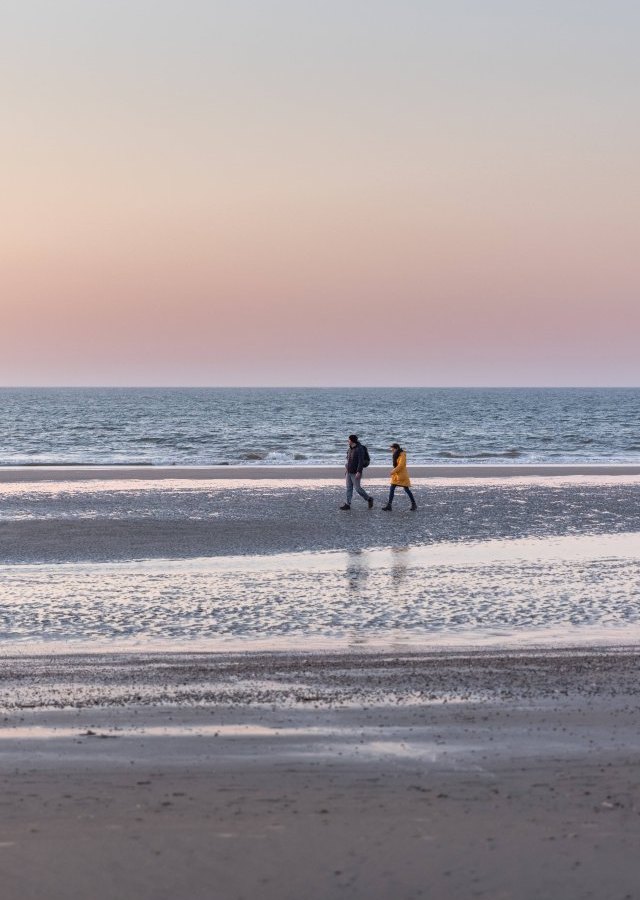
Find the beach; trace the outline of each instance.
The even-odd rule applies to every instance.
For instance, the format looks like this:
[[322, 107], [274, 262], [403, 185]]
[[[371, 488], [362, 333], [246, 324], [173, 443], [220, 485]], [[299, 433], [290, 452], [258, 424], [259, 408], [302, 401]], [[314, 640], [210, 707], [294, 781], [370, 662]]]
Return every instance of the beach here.
[[4, 897], [13, 898], [49, 897], [226, 898], [461, 898], [636, 897], [640, 871], [635, 852], [639, 831], [640, 499], [639, 474], [622, 465], [604, 470], [416, 473], [417, 514], [397, 502], [391, 515], [378, 509], [386, 495], [383, 477], [369, 479], [377, 505], [339, 512], [343, 486], [323, 473], [186, 471], [26, 469], [0, 471], [0, 601], [3, 653], [0, 663], [0, 772], [3, 800], [0, 846]]
[[635, 897], [640, 872], [636, 850], [640, 829], [637, 650], [603, 651], [470, 654], [271, 654], [13, 658], [2, 662], [3, 741], [0, 762], [4, 806], [0, 834], [4, 897], [41, 898], [43, 879], [49, 898], [133, 896], [141, 898], [299, 898], [473, 897], [540, 898]]
[[[332, 482], [343, 477], [345, 467], [341, 465], [193, 465], [86, 465], [20, 465], [0, 467], [0, 483], [56, 482], [142, 480], [160, 481], [183, 480], [212, 481], [298, 481], [319, 480]], [[454, 465], [411, 465], [411, 472], [415, 478], [444, 479], [471, 479], [555, 477], [560, 478], [583, 476], [640, 476], [640, 463], [604, 463], [474, 464], [462, 463]], [[367, 479], [388, 481], [389, 467], [372, 464], [366, 471]]]
[[364, 549], [389, 546], [405, 547], [445, 541], [468, 541], [584, 533], [635, 532], [640, 521], [640, 467], [623, 465], [597, 466], [511, 466], [412, 467], [412, 473], [421, 505], [417, 515], [408, 516], [406, 499], [398, 495], [392, 520], [379, 509], [387, 499], [388, 468], [377, 467], [367, 470], [365, 484], [371, 483], [376, 505], [371, 515], [358, 496], [348, 516], [338, 509], [344, 498], [343, 468], [335, 467], [117, 467], [0, 467], [0, 562], [25, 563], [200, 557]]

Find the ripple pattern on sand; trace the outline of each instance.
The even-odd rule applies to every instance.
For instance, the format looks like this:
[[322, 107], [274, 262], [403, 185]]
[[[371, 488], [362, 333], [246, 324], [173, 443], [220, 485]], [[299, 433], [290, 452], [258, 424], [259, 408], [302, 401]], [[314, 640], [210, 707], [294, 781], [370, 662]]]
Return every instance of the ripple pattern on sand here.
[[640, 623], [640, 542], [634, 535], [612, 537], [625, 551], [609, 551], [606, 541], [599, 552], [591, 537], [581, 549], [580, 537], [573, 539], [578, 550], [574, 554], [550, 540], [516, 541], [509, 559], [509, 542], [488, 542], [489, 550], [483, 553], [481, 543], [468, 547], [458, 543], [449, 554], [434, 547], [423, 561], [416, 552], [309, 554], [255, 558], [239, 558], [225, 568], [224, 561], [195, 560], [167, 563], [5, 567], [0, 584], [0, 638], [5, 642], [146, 642], [181, 641], [209, 644], [231, 639], [310, 638], [365, 640], [376, 637], [468, 635], [470, 640], [493, 634], [505, 640], [544, 631], [616, 629], [630, 637]]

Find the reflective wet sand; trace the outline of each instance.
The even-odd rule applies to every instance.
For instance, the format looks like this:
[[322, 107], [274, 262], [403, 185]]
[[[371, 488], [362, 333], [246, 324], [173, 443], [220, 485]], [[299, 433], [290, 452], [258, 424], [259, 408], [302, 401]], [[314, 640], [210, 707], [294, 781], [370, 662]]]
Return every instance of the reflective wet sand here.
[[640, 635], [640, 479], [624, 477], [453, 482], [417, 483], [420, 510], [412, 515], [399, 499], [392, 514], [356, 506], [348, 515], [337, 511], [341, 488], [321, 482], [131, 482], [25, 483], [5, 484], [0, 491], [0, 635], [6, 647], [119, 647], [200, 649], [373, 646], [471, 646], [634, 642]]
[[633, 533], [495, 541], [444, 543], [423, 547], [362, 551], [116, 563], [4, 566], [0, 583], [0, 628], [4, 645], [48, 643], [60, 644], [156, 647], [181, 645], [204, 649], [299, 646], [388, 645], [394, 643], [423, 646], [573, 642], [634, 641], [640, 637], [640, 539]]

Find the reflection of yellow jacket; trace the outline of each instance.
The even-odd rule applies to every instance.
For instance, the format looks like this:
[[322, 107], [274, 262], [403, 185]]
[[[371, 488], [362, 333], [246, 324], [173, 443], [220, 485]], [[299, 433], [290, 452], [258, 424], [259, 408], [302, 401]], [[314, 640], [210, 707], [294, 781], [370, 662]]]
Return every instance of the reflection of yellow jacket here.
[[392, 469], [391, 476], [391, 483], [398, 486], [409, 487], [411, 483], [406, 464], [406, 455], [405, 451], [401, 451], [398, 458], [397, 465]]

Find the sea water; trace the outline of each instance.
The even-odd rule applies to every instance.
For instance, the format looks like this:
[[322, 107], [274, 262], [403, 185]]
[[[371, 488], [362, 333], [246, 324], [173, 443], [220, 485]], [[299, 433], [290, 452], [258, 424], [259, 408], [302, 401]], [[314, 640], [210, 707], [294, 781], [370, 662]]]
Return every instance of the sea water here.
[[202, 388], [98, 388], [0, 389], [0, 465], [129, 464], [183, 465], [334, 464], [343, 460], [346, 435], [355, 431], [369, 447], [373, 463], [388, 463], [388, 444], [396, 440], [408, 448], [411, 463], [539, 463], [640, 462], [640, 389], [582, 389], [277, 388], [214, 389]]

